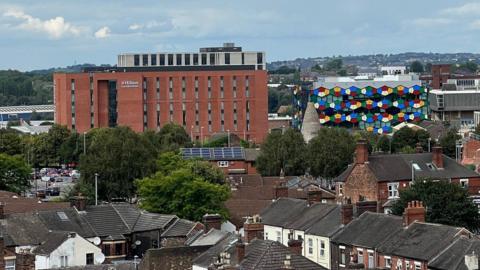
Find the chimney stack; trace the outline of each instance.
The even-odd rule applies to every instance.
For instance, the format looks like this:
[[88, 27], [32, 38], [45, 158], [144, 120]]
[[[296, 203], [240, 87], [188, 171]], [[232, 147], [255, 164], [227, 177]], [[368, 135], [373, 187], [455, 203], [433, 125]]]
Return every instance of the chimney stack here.
[[403, 222], [404, 226], [408, 226], [415, 221], [424, 222], [425, 222], [425, 215], [426, 211], [423, 205], [423, 201], [410, 201], [412, 202], [408, 202], [407, 208], [405, 208], [403, 216]]
[[341, 220], [343, 225], [346, 225], [352, 221], [353, 217], [353, 205], [349, 203], [345, 204], [342, 204], [341, 207]]
[[72, 197], [70, 201], [70, 205], [71, 207], [75, 207], [77, 210], [78, 211], [84, 211], [86, 210], [87, 202], [87, 198], [85, 197], [80, 193], [76, 196]]
[[16, 270], [35, 270], [35, 255], [34, 255], [28, 250], [21, 250], [20, 252], [16, 254], [15, 267]]
[[359, 216], [363, 213], [368, 211], [371, 212], [377, 212], [377, 202], [375, 201], [360, 201], [356, 203], [357, 216]]
[[307, 190], [307, 197], [308, 205], [312, 205], [314, 203], [318, 202], [322, 202], [322, 191], [318, 189]]
[[302, 255], [302, 245], [303, 241], [302, 240], [290, 239], [288, 242], [288, 246], [291, 253], [293, 254]]
[[436, 146], [435, 145], [432, 149], [432, 163], [439, 169], [443, 169], [444, 167], [443, 162], [443, 158], [442, 147]]
[[252, 217], [248, 217], [243, 227], [244, 229], [244, 239], [246, 244], [250, 243], [253, 239], [257, 238], [259, 239], [263, 239], [264, 226], [261, 222], [261, 218], [257, 215], [256, 215]]
[[359, 139], [356, 146], [356, 161], [355, 159], [356, 164], [363, 164], [366, 162], [368, 162], [368, 148], [366, 140], [362, 139]]
[[274, 193], [275, 199], [278, 199], [282, 197], [288, 197], [288, 188], [284, 183], [280, 183], [274, 187]]
[[209, 232], [212, 228], [219, 230], [221, 230], [222, 218], [219, 214], [208, 214], [208, 213], [204, 215], [202, 219], [205, 226], [205, 233]]
[[238, 263], [241, 263], [245, 256], [245, 244], [239, 238], [239, 240], [236, 244], [236, 250]]

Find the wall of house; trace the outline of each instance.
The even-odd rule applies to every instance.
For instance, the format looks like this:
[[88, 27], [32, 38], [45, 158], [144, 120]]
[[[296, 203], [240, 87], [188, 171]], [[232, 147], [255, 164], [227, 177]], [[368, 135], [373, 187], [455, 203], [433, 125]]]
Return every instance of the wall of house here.
[[[304, 231], [294, 230], [294, 239], [301, 239], [303, 240], [302, 247], [302, 255], [305, 256], [305, 236]], [[288, 246], [288, 238], [287, 241], [287, 242], [283, 244], [287, 246]]]
[[132, 243], [135, 243], [137, 240], [141, 242], [140, 245], [135, 247], [136, 248], [132, 250], [133, 255], [136, 255], [140, 257], [143, 257], [143, 255], [148, 249], [152, 248], [156, 248], [160, 247], [161, 241], [161, 236], [160, 238], [162, 231], [160, 230], [152, 230], [154, 231], [138, 232], [133, 234], [132, 237]]
[[[415, 269], [416, 264], [420, 265], [420, 269], [423, 270], [427, 270], [428, 266], [426, 262], [418, 261], [413, 260], [396, 256], [392, 256], [383, 254], [379, 254], [378, 261], [378, 268], [385, 267], [385, 262], [386, 257], [391, 259], [391, 269], [397, 269], [397, 264], [400, 260], [400, 264], [404, 267], [400, 269]], [[407, 262], [408, 263], [410, 268], [406, 268], [406, 267]]]
[[376, 201], [378, 197], [377, 192], [377, 182], [376, 178], [369, 168], [367, 164], [356, 164], [352, 171], [343, 184], [343, 196], [338, 196], [345, 198], [350, 198], [353, 204], [359, 201], [361, 196], [367, 201]]
[[168, 248], [152, 249], [148, 250], [140, 264], [138, 269], [147, 270], [168, 270], [172, 269], [179, 270], [188, 270], [192, 269], [192, 261], [201, 254], [210, 248], [212, 246], [196, 246], [192, 247], [188, 246], [186, 247], [178, 247]]
[[[350, 262], [350, 258], [349, 254], [353, 251], [351, 246], [343, 245], [336, 243], [331, 243], [331, 247], [330, 251], [331, 257], [331, 269], [334, 270], [346, 269], [346, 267]], [[346, 255], [347, 253], [345, 264], [340, 264], [340, 259], [341, 259], [340, 255], [340, 251], [342, 246], [344, 247], [345, 251]]]
[[82, 266], [86, 265], [86, 254], [90, 253], [94, 253], [94, 264], [97, 264], [95, 259], [98, 258], [102, 255], [101, 249], [81, 237], [77, 236], [68, 239], [63, 243], [55, 250], [48, 256], [43, 256], [37, 255], [35, 264], [37, 269], [57, 268], [61, 266], [61, 256], [67, 256], [68, 266]]
[[451, 179], [451, 183], [455, 183], [460, 185], [461, 179], [468, 179], [468, 191], [469, 195], [479, 195], [480, 191], [480, 177], [472, 177], [468, 178], [459, 178]]
[[[331, 269], [330, 260], [330, 242], [329, 238], [313, 235], [306, 234], [304, 240], [305, 238], [304, 245], [304, 256], [309, 259], [315, 262], [328, 269]], [[325, 250], [323, 256], [321, 256], [320, 251], [321, 242], [322, 240], [325, 244]], [[313, 244], [312, 249], [312, 253], [309, 252], [309, 239], [311, 239]]]
[[[281, 239], [280, 239], [281, 241], [279, 242], [283, 243], [283, 230], [281, 227], [277, 227], [268, 225], [264, 225], [264, 239], [266, 240], [270, 240], [277, 241], [277, 232], [280, 233]], [[287, 236], [288, 238], [288, 235]]]

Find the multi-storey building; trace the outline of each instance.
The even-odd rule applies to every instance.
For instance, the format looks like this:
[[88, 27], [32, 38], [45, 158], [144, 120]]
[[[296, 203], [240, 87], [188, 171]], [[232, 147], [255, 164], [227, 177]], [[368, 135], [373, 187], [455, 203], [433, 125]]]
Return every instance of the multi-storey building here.
[[78, 73], [54, 73], [55, 122], [68, 127], [79, 132], [83, 132], [96, 127], [113, 127], [119, 125], [128, 126], [138, 132], [149, 130], [157, 130], [167, 123], [172, 122], [182, 125], [195, 140], [203, 140], [215, 133], [231, 131], [243, 139], [261, 143], [268, 131], [267, 94], [267, 73], [265, 69], [265, 54], [261, 52], [242, 52], [241, 48], [226, 43], [225, 47], [200, 49], [199, 53], [120, 54], [117, 67], [99, 68], [90, 68]]
[[[416, 75], [404, 74], [396, 74], [402, 70], [385, 70], [396, 75], [386, 75], [371, 79], [347, 77], [326, 77], [314, 84], [313, 90], [307, 91], [294, 91], [295, 100], [299, 114], [307, 109], [307, 102], [312, 102], [318, 114], [320, 124], [330, 126], [337, 126], [360, 129], [382, 134], [392, 132], [392, 127], [402, 122], [420, 121], [428, 118], [427, 92]], [[303, 119], [303, 115], [297, 115], [296, 118]]]

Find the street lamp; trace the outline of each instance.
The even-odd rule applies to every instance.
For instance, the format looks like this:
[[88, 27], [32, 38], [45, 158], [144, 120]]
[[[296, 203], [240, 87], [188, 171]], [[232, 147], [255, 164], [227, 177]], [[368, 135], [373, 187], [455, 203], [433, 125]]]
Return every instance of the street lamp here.
[[96, 173], [95, 174], [95, 205], [98, 205], [98, 175], [100, 174]]
[[431, 138], [428, 138], [428, 152], [432, 151], [431, 150]]
[[193, 134], [193, 129], [194, 127], [195, 126], [191, 125], [190, 135], [192, 143], [193, 141], [194, 143]]
[[228, 138], [227, 143], [228, 141], [228, 147], [230, 147], [230, 130], [227, 130]]
[[83, 133], [83, 141], [84, 155], [86, 155], [86, 136], [87, 132], [85, 130]]
[[203, 128], [205, 127], [202, 126], [200, 132], [200, 136], [201, 144], [203, 147]]

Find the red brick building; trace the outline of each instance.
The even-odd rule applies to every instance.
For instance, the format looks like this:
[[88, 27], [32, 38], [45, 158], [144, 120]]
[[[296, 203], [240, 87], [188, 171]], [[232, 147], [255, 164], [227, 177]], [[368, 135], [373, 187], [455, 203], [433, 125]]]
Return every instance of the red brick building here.
[[[123, 66], [108, 68], [91, 68], [79, 73], [54, 73], [55, 122], [78, 132], [85, 132], [92, 128], [101, 127], [128, 126], [138, 132], [149, 130], [157, 130], [167, 123], [172, 122], [182, 125], [195, 140], [203, 140], [215, 133], [229, 131], [248, 141], [261, 142], [268, 132], [268, 113], [267, 72], [263, 69], [263, 65], [243, 64], [226, 64], [225, 60], [217, 61], [219, 57], [226, 57], [228, 49], [223, 49], [223, 53], [176, 54], [178, 62], [174, 63], [156, 61], [143, 66]], [[200, 63], [187, 60], [204, 55], [209, 55], [210, 62]], [[151, 54], [152, 59], [161, 59], [162, 54]], [[263, 53], [259, 53], [258, 61], [264, 63]]]

